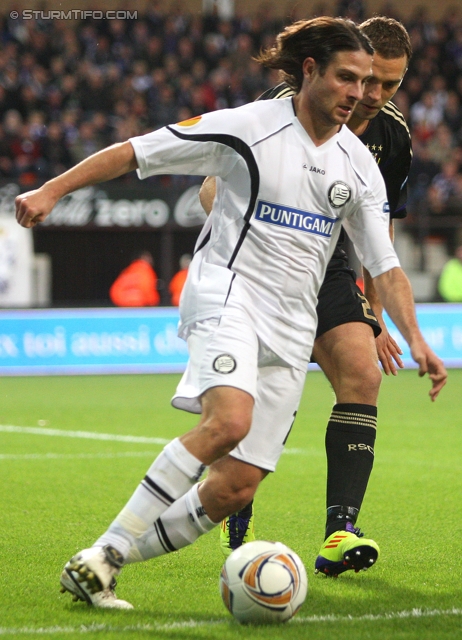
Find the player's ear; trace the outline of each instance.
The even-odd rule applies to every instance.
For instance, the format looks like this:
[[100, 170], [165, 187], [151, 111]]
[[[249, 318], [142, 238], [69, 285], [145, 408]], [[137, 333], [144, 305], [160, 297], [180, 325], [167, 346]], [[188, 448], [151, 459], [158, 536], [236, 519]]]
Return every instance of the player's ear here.
[[307, 57], [304, 61], [302, 66], [303, 74], [304, 79], [311, 80], [313, 74], [316, 68], [316, 61], [311, 57]]

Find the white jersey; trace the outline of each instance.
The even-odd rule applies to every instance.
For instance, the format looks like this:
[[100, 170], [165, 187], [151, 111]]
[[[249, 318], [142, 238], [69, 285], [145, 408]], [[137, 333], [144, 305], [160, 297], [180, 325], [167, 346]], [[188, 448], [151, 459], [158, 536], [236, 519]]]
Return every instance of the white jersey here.
[[296, 116], [291, 98], [255, 102], [235, 109], [218, 111], [177, 124], [131, 140], [137, 158], [139, 178], [168, 173], [217, 176], [217, 192], [212, 211], [199, 238], [180, 305], [180, 335], [186, 337], [190, 326], [197, 320], [244, 311], [251, 317], [258, 336], [276, 353], [296, 368], [304, 368], [309, 360], [315, 335], [317, 295], [323, 280], [327, 264], [335, 247], [342, 223], [355, 246], [358, 256], [373, 277], [400, 265], [389, 236], [389, 211], [383, 179], [367, 148], [345, 127], [325, 143], [316, 147]]

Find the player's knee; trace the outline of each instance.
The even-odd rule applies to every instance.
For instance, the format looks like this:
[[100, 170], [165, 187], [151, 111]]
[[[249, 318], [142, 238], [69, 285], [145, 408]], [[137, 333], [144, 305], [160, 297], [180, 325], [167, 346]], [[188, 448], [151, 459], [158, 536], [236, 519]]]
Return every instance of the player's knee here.
[[354, 370], [343, 371], [338, 377], [334, 385], [334, 389], [338, 402], [350, 402], [368, 404], [376, 404], [382, 378], [382, 374], [378, 365], [373, 362], [365, 362], [363, 363], [358, 363]]
[[246, 436], [250, 429], [251, 423], [251, 417], [244, 414], [237, 414], [235, 415], [231, 415], [223, 419], [221, 419], [219, 427], [221, 436], [226, 442], [230, 450], [237, 446], [242, 439]]
[[375, 404], [379, 391], [382, 379], [382, 375], [378, 365], [372, 364], [363, 368], [359, 374], [350, 379], [349, 383], [352, 388], [361, 401], [367, 404]]
[[373, 391], [374, 393], [378, 393], [382, 380], [382, 373], [377, 363], [370, 363], [370, 365], [364, 369], [364, 373], [362, 377], [362, 384], [366, 386], [369, 391]]
[[203, 426], [207, 433], [207, 437], [209, 441], [214, 443], [216, 449], [220, 451], [221, 455], [225, 455], [235, 448], [239, 443], [247, 434], [250, 428], [251, 422], [251, 417], [244, 414], [236, 413], [236, 414], [208, 420]]

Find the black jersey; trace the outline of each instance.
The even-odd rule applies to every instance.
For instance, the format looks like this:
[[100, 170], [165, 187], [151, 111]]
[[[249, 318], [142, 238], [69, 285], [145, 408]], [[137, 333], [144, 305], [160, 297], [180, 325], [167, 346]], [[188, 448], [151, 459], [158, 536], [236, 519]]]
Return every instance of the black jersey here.
[[[357, 137], [367, 146], [378, 165], [384, 179], [390, 208], [390, 218], [404, 218], [407, 214], [406, 208], [407, 196], [407, 180], [412, 158], [412, 151], [410, 133], [403, 115], [393, 103], [389, 102], [383, 108], [370, 122], [365, 132]], [[295, 91], [285, 83], [281, 83], [262, 94], [258, 99], [265, 99], [284, 98], [294, 95]], [[346, 236], [342, 233], [331, 260], [328, 266], [328, 270], [344, 266], [347, 259], [346, 254], [342, 247]]]
[[370, 150], [378, 165], [385, 182], [390, 209], [390, 218], [404, 218], [407, 214], [406, 208], [407, 194], [407, 178], [409, 173], [412, 157], [412, 153], [410, 133], [403, 115], [393, 102], [389, 102], [382, 109], [370, 122], [365, 132], [358, 137]]

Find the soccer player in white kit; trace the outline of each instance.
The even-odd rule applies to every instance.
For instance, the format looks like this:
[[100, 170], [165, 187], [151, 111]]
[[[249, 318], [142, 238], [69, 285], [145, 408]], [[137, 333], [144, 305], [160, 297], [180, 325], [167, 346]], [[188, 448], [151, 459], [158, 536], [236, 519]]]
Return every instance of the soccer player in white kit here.
[[[343, 223], [373, 279], [382, 302], [410, 346], [421, 376], [428, 372], [432, 382], [432, 396], [436, 397], [447, 379], [444, 366], [427, 345], [417, 325], [410, 286], [400, 266], [388, 234], [388, 207], [383, 180], [367, 149], [344, 125], [362, 94], [364, 84], [371, 71], [372, 47], [354, 24], [341, 19], [321, 18], [296, 23], [285, 30], [284, 42], [288, 65], [301, 79], [301, 91], [293, 98], [255, 103], [194, 118], [101, 151], [39, 189], [17, 197], [17, 220], [29, 228], [46, 217], [60, 198], [76, 189], [121, 175], [136, 168], [141, 178], [158, 173], [183, 173], [217, 176], [217, 197], [199, 241], [180, 303], [180, 334], [187, 339], [191, 359], [173, 400], [175, 406], [202, 413], [198, 426], [165, 446], [120, 514], [93, 546], [75, 555], [65, 566], [61, 579], [63, 589], [97, 607], [130, 608], [130, 604], [115, 597], [113, 580], [125, 562], [140, 560], [185, 546], [218, 524], [223, 518], [248, 504], [264, 476], [275, 468], [298, 406], [316, 330], [317, 293]], [[166, 537], [161, 517], [168, 510], [172, 537]], [[205, 481], [198, 483], [205, 467], [212, 465]]]
[[[386, 374], [397, 373], [396, 366], [403, 366], [399, 356], [400, 348], [389, 334], [381, 316], [381, 307], [368, 274], [364, 272], [365, 284], [364, 294], [355, 283], [357, 276], [349, 266], [342, 235], [328, 265], [323, 283], [318, 295], [318, 323], [312, 358], [321, 368], [332, 386], [336, 398], [327, 426], [325, 440], [327, 465], [325, 538], [315, 563], [316, 570], [330, 576], [337, 576], [346, 571], [356, 570], [363, 564], [364, 554], [348, 553], [349, 560], [345, 561], [344, 549], [360, 532], [356, 524], [374, 462], [379, 390], [382, 377], [378, 364], [379, 359]], [[412, 157], [410, 134], [403, 116], [394, 104], [389, 102], [399, 87], [408, 67], [412, 52], [411, 40], [402, 24], [391, 18], [376, 15], [358, 27], [368, 36], [375, 50], [372, 63], [373, 76], [367, 82], [363, 96], [346, 125], [370, 151], [384, 178], [390, 210], [390, 238], [394, 235], [393, 220], [406, 217], [407, 179]], [[242, 544], [254, 538], [253, 502], [240, 511], [224, 520], [220, 527], [220, 546], [225, 556]], [[259, 99], [286, 98], [297, 93], [298, 88], [292, 77], [283, 75], [284, 82], [264, 93]], [[215, 192], [215, 178], [206, 178], [200, 192], [201, 203], [208, 214], [211, 210]], [[363, 536], [354, 543], [359, 547], [364, 547]]]

